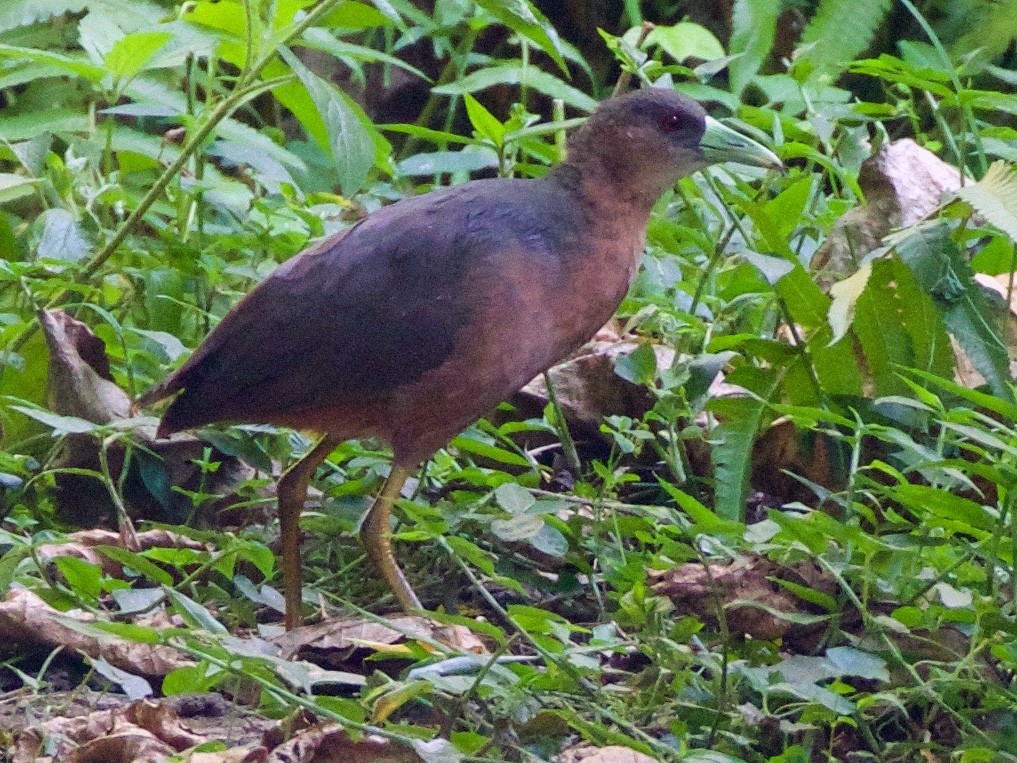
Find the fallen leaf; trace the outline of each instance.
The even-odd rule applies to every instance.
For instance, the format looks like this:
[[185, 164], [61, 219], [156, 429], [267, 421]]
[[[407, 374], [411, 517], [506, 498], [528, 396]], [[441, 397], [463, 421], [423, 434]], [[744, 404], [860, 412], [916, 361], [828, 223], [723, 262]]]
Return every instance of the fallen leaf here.
[[[645, 345], [629, 340], [620, 338], [592, 342], [586, 345], [580, 353], [551, 368], [548, 372], [559, 404], [570, 427], [577, 428], [585, 434], [600, 437], [600, 426], [604, 417], [610, 415], [623, 415], [638, 419], [652, 407], [655, 401], [650, 393], [641, 385], [625, 380], [615, 372], [615, 365], [621, 359], [629, 356], [642, 346], [650, 346], [656, 359], [657, 368], [669, 368], [675, 361], [675, 351], [660, 345]], [[545, 377], [540, 375], [529, 382], [516, 396], [541, 412], [549, 399]]]
[[62, 311], [41, 311], [39, 317], [49, 351], [48, 380], [49, 403], [51, 408], [62, 415], [73, 416], [93, 422], [103, 424], [128, 417], [130, 412], [130, 397], [113, 381], [104, 342], [95, 335], [88, 326]]
[[565, 750], [555, 758], [555, 763], [654, 763], [655, 759], [630, 748], [617, 745], [601, 748], [582, 745]]
[[806, 642], [824, 630], [827, 624], [817, 609], [776, 583], [774, 579], [787, 580], [800, 586], [821, 592], [831, 597], [837, 594], [837, 581], [809, 562], [780, 566], [762, 556], [744, 556], [731, 563], [713, 563], [705, 566], [698, 563], [688, 563], [668, 570], [650, 571], [651, 587], [655, 594], [668, 596], [680, 611], [694, 614], [705, 622], [716, 623], [718, 607], [723, 607], [727, 628], [733, 634], [747, 635], [760, 640], [783, 639], [787, 641]]
[[[228, 494], [238, 483], [253, 476], [254, 470], [238, 459], [212, 448], [212, 457], [222, 465], [212, 474], [203, 474], [194, 461], [201, 458], [209, 444], [189, 432], [166, 439], [155, 439], [156, 418], [133, 416], [130, 397], [113, 380], [104, 342], [84, 323], [61, 311], [41, 311], [39, 317], [48, 348], [48, 396], [50, 409], [57, 414], [99, 424], [120, 423], [155, 456], [135, 449], [124, 484], [123, 497], [133, 517], [183, 523], [192, 509], [189, 497], [173, 489], [175, 485], [193, 491], [200, 487], [207, 493]], [[98, 440], [89, 433], [67, 435], [53, 463], [56, 484], [55, 501], [58, 517], [83, 527], [109, 522], [116, 514], [105, 483], [94, 477], [66, 470], [101, 471]], [[108, 442], [106, 456], [111, 474], [121, 474], [128, 451], [124, 441]]]
[[390, 618], [383, 624], [371, 620], [335, 618], [318, 623], [299, 627], [278, 635], [272, 640], [281, 650], [284, 659], [304, 659], [318, 663], [327, 662], [332, 668], [338, 663], [358, 661], [357, 652], [363, 652], [363, 659], [375, 652], [382, 651], [398, 656], [410, 656], [410, 652], [400, 646], [416, 637], [437, 641], [457, 650], [479, 654], [488, 652], [485, 644], [467, 628], [457, 625], [446, 625], [421, 617], [404, 615]]
[[367, 736], [356, 742], [351, 739], [343, 727], [337, 724], [315, 726], [297, 733], [294, 737], [275, 748], [268, 757], [266, 763], [421, 763], [421, 758], [410, 749], [374, 735]]
[[146, 699], [125, 706], [93, 712], [81, 717], [60, 717], [51, 719], [19, 733], [15, 740], [14, 763], [29, 763], [37, 760], [45, 742], [50, 739], [57, 742], [53, 763], [108, 763], [112, 761], [143, 761], [147, 763], [161, 763], [177, 752], [208, 741], [206, 737], [189, 733], [183, 730], [174, 710], [167, 704]]
[[[124, 546], [123, 539], [119, 533], [109, 530], [96, 528], [70, 533], [64, 542], [44, 544], [37, 547], [36, 552], [40, 559], [48, 563], [59, 556], [72, 556], [83, 559], [102, 568], [103, 573], [112, 576], [122, 575], [122, 566], [94, 548], [100, 546]], [[135, 534], [139, 551], [155, 548], [186, 548], [196, 550], [207, 550], [205, 545], [184, 535], [163, 529], [154, 529]]]
[[130, 642], [108, 634], [90, 635], [80, 632], [65, 624], [68, 620], [91, 624], [95, 619], [92, 615], [83, 613], [62, 613], [51, 607], [36, 594], [26, 589], [11, 589], [0, 606], [0, 636], [9, 650], [25, 646], [63, 647], [93, 657], [100, 657], [116, 667], [131, 673], [149, 676], [162, 676], [179, 667], [193, 664], [193, 661], [169, 647]]

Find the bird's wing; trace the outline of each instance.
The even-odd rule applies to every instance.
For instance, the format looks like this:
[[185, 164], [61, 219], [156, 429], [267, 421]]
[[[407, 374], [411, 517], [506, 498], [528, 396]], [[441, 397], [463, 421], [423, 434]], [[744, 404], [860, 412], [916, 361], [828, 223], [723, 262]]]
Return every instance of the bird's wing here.
[[471, 194], [457, 190], [415, 198], [376, 212], [343, 237], [328, 240], [282, 265], [231, 310], [179, 371], [141, 402], [150, 402], [182, 390], [165, 415], [163, 431], [173, 431], [218, 420], [257, 421], [262, 416], [377, 398], [442, 364], [454, 350], [457, 332], [470, 321], [471, 299], [460, 289], [477, 258], [493, 252], [479, 252], [477, 238], [466, 235], [458, 222]]

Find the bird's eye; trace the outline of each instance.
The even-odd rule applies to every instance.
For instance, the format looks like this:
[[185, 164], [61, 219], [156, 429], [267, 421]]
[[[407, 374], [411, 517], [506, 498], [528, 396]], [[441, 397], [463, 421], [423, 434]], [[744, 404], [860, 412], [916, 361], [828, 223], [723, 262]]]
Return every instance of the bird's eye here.
[[665, 116], [662, 121], [662, 127], [665, 132], [676, 132], [682, 128], [683, 124], [682, 114], [672, 113]]

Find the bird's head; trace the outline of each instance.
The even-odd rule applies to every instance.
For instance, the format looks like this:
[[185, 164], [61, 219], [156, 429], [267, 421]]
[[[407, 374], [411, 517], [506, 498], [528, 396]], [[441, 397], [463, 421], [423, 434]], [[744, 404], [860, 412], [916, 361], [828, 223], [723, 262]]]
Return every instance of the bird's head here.
[[782, 168], [780, 160], [765, 147], [712, 119], [698, 103], [670, 89], [648, 88], [603, 101], [569, 142], [569, 163], [607, 175], [617, 191], [654, 200], [677, 180], [711, 164], [728, 161], [771, 168]]

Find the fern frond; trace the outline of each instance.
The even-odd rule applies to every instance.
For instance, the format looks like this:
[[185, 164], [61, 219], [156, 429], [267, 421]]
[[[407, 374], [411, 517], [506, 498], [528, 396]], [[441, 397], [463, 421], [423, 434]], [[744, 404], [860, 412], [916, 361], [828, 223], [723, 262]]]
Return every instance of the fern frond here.
[[990, 223], [1009, 235], [1012, 239], [1017, 240], [1017, 166], [1003, 161], [997, 161], [992, 164], [984, 176], [976, 183], [961, 189], [955, 194], [967, 203]]
[[892, 0], [821, 0], [820, 5], [802, 34], [802, 46], [805, 50], [801, 57], [811, 63], [818, 72], [835, 77], [868, 47], [876, 31], [883, 21], [892, 4]]

